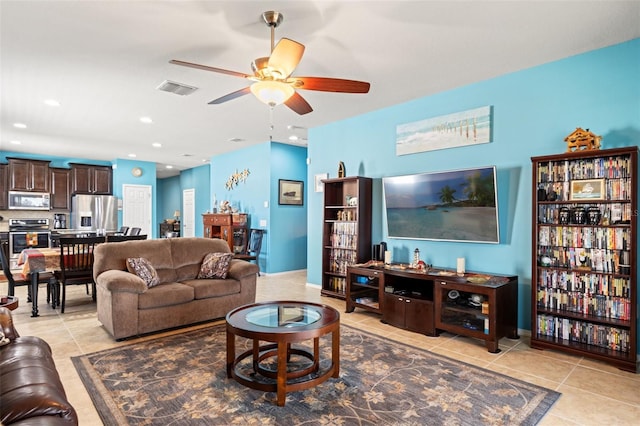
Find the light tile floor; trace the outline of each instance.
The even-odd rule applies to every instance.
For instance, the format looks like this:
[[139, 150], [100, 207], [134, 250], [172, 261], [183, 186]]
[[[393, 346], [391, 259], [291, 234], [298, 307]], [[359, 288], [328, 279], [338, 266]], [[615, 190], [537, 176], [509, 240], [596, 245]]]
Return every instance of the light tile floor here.
[[[355, 313], [341, 313], [342, 323], [425, 349], [484, 368], [559, 391], [563, 394], [542, 421], [540, 425], [637, 425], [640, 418], [640, 375], [624, 372], [606, 364], [554, 351], [542, 351], [530, 349], [526, 335], [517, 340], [501, 339], [500, 346], [502, 351], [497, 354], [488, 353], [482, 341], [444, 333], [438, 337], [430, 337], [406, 331], [381, 323], [380, 316], [357, 309]], [[26, 302], [26, 287], [16, 288], [16, 294], [20, 299], [20, 307], [13, 312], [15, 324], [20, 334], [40, 336], [50, 344], [69, 399], [78, 412], [81, 425], [96, 425], [102, 423], [72, 364], [70, 357], [114, 347], [205, 326], [209, 324], [117, 342], [110, 337], [97, 320], [95, 306], [85, 292], [84, 286], [71, 286], [68, 293], [66, 311], [63, 315], [45, 304], [46, 292], [41, 290], [39, 296], [41, 317], [30, 318], [31, 305]], [[319, 287], [306, 285], [306, 270], [258, 277], [257, 300], [301, 300], [328, 304], [344, 312], [344, 301], [320, 296]], [[0, 294], [7, 294], [7, 282], [0, 282]]]

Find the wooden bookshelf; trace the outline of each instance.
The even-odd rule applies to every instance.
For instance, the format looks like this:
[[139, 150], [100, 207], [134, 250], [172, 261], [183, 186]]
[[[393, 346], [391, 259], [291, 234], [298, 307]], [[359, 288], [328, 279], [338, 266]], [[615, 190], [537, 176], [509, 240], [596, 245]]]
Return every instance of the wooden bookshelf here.
[[638, 372], [637, 345], [637, 310], [638, 298], [637, 283], [638, 147], [582, 151], [532, 158], [533, 188], [532, 217], [532, 327], [531, 347], [541, 349], [555, 349], [608, 362], [623, 370]]
[[347, 267], [352, 264], [365, 262], [371, 258], [371, 233], [372, 179], [357, 176], [324, 180], [323, 236], [322, 241], [322, 295], [345, 299]]

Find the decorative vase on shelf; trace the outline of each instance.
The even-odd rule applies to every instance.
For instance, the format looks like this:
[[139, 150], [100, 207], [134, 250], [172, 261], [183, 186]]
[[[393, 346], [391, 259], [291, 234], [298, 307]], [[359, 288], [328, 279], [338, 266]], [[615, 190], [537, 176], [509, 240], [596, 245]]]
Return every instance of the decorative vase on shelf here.
[[346, 172], [344, 163], [341, 161], [340, 163], [339, 161], [338, 172], [338, 178], [343, 178], [346, 176]]

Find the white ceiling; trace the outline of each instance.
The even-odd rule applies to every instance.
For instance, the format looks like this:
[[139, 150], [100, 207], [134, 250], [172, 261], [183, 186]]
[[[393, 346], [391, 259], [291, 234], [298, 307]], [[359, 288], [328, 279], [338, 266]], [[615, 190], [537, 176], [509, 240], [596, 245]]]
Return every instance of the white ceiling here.
[[[172, 174], [164, 166], [173, 165], [176, 171], [198, 166], [215, 155], [273, 139], [286, 142], [292, 132], [306, 138], [306, 131], [287, 126], [310, 128], [555, 60], [640, 37], [640, 1], [201, 1], [0, 1], [0, 103], [0, 144], [1, 150], [110, 161], [135, 152], [137, 160], [157, 162], [159, 178]], [[370, 94], [362, 95], [299, 91], [315, 110], [301, 117], [281, 105], [273, 110], [272, 131], [269, 108], [250, 95], [216, 106], [207, 102], [248, 85], [244, 79], [168, 64], [173, 58], [251, 74], [250, 61], [270, 53], [270, 31], [260, 18], [265, 9], [283, 12], [285, 21], [276, 30], [276, 41], [285, 36], [306, 45], [305, 55], [293, 75], [345, 78], [371, 82]], [[180, 96], [155, 90], [166, 79], [199, 87], [191, 96]], [[42, 102], [50, 97], [61, 101], [61, 107], [48, 107]], [[154, 124], [141, 124], [139, 117], [152, 117]], [[16, 122], [27, 124], [26, 130], [13, 127]], [[162, 143], [162, 148], [152, 148], [152, 142]], [[244, 141], [229, 142], [234, 137]]]

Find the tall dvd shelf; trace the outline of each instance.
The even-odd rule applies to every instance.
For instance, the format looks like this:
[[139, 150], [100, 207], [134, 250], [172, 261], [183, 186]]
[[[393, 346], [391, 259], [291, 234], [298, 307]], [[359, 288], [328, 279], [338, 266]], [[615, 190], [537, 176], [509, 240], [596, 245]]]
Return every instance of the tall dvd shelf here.
[[364, 177], [349, 177], [324, 180], [323, 234], [322, 241], [322, 284], [321, 295], [345, 299], [347, 266], [369, 260], [371, 255], [371, 237], [372, 179]]
[[541, 349], [555, 349], [607, 362], [623, 370], [638, 372], [637, 345], [637, 326], [638, 304], [637, 278], [638, 236], [637, 228], [638, 202], [638, 147], [573, 152], [532, 158], [533, 188], [532, 217], [532, 325], [531, 347]]

